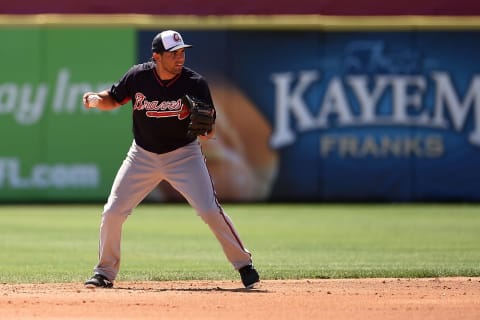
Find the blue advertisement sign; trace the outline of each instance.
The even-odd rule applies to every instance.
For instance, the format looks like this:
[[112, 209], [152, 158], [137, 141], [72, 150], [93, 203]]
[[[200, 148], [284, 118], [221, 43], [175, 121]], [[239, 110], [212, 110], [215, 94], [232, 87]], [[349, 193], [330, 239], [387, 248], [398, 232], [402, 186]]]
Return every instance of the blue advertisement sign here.
[[[247, 127], [248, 133], [238, 133], [242, 137], [251, 137], [243, 146], [246, 159], [256, 159], [251, 180], [262, 185], [246, 200], [318, 201], [480, 201], [480, 170], [476, 170], [480, 160], [480, 69], [478, 32], [409, 31], [379, 32], [263, 31], [181, 31], [185, 42], [193, 44], [193, 48], [187, 50], [187, 65], [205, 75], [211, 84], [214, 101], [224, 109], [232, 128]], [[150, 42], [158, 30], [139, 32], [139, 62], [150, 58]], [[259, 126], [254, 123], [256, 117], [261, 119]], [[235, 125], [236, 121], [252, 123]], [[263, 153], [268, 160], [259, 160]], [[258, 139], [253, 138], [258, 128]], [[242, 191], [248, 193], [248, 184]], [[253, 114], [244, 110], [255, 109]]]

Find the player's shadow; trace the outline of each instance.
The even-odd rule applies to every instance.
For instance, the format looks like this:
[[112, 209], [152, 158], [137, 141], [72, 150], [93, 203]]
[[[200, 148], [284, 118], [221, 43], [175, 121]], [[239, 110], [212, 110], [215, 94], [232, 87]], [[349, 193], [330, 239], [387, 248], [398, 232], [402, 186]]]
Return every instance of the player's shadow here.
[[270, 291], [259, 288], [253, 288], [249, 289], [245, 288], [232, 288], [234, 289], [217, 287], [213, 288], [174, 288], [176, 287], [168, 288], [146, 288], [124, 287], [116, 287], [113, 289], [120, 290], [134, 291], [155, 292], [166, 292], [170, 291], [187, 292], [227, 292], [254, 293], [269, 293]]

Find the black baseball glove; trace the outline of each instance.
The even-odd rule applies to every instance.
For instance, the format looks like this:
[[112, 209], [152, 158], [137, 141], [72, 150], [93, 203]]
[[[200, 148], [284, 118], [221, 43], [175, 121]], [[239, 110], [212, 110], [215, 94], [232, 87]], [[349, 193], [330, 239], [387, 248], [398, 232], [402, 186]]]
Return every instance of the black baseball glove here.
[[206, 135], [212, 131], [215, 120], [215, 110], [212, 105], [208, 104], [204, 102], [191, 97], [186, 94], [182, 99], [182, 103], [189, 109], [190, 113], [190, 122], [188, 128], [187, 135], [191, 137], [195, 137], [201, 135]]

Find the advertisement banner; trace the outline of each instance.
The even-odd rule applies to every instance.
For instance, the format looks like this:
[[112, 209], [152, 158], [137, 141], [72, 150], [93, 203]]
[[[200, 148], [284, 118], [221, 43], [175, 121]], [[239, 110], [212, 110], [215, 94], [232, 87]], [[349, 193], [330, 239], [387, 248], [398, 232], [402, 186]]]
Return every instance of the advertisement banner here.
[[135, 32], [131, 29], [62, 29], [21, 28], [15, 29], [0, 29], [0, 40], [9, 45], [0, 47], [0, 136], [0, 201], [82, 201], [106, 199], [114, 176], [131, 141], [130, 109], [111, 112], [101, 112], [97, 110], [87, 110], [83, 107], [82, 96], [85, 91], [106, 89], [121, 76], [121, 72], [135, 60]]
[[[186, 65], [204, 75], [209, 82], [217, 111], [216, 138], [202, 145], [219, 198], [223, 201], [467, 201], [480, 201], [480, 173], [475, 169], [480, 160], [480, 64], [476, 60], [478, 31], [407, 31], [383, 32], [211, 30], [207, 31], [181, 30], [185, 41], [194, 45], [186, 54]], [[84, 110], [82, 99], [83, 92], [107, 89], [132, 65], [151, 59], [151, 42], [158, 30], [87, 28], [2, 28], [0, 39], [10, 45], [0, 47], [0, 198], [1, 202], [56, 201], [105, 201], [116, 173], [131, 143], [131, 103], [115, 111]], [[147, 198], [156, 201], [178, 200], [180, 195], [162, 182]]]
[[[480, 172], [474, 168], [480, 161], [480, 64], [477, 60], [479, 32], [350, 32], [288, 31], [191, 31], [182, 33], [187, 41], [195, 46], [187, 51], [187, 63], [209, 79], [217, 106], [241, 142], [223, 145], [223, 158], [244, 163], [250, 174], [231, 173], [229, 183], [244, 187], [233, 196], [280, 201], [480, 201]], [[149, 57], [148, 44], [156, 32], [140, 32], [139, 37], [140, 49], [139, 60]], [[220, 131], [219, 140], [236, 141], [230, 137], [223, 138]]]

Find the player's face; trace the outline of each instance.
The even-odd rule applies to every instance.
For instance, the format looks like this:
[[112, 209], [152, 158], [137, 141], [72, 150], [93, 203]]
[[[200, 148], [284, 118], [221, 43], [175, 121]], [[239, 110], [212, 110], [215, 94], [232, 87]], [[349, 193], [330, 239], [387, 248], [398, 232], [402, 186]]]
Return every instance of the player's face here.
[[181, 73], [183, 66], [185, 62], [185, 49], [184, 48], [171, 52], [164, 52], [161, 56], [160, 54], [160, 59], [158, 59], [159, 66], [163, 71], [167, 73], [173, 77]]

